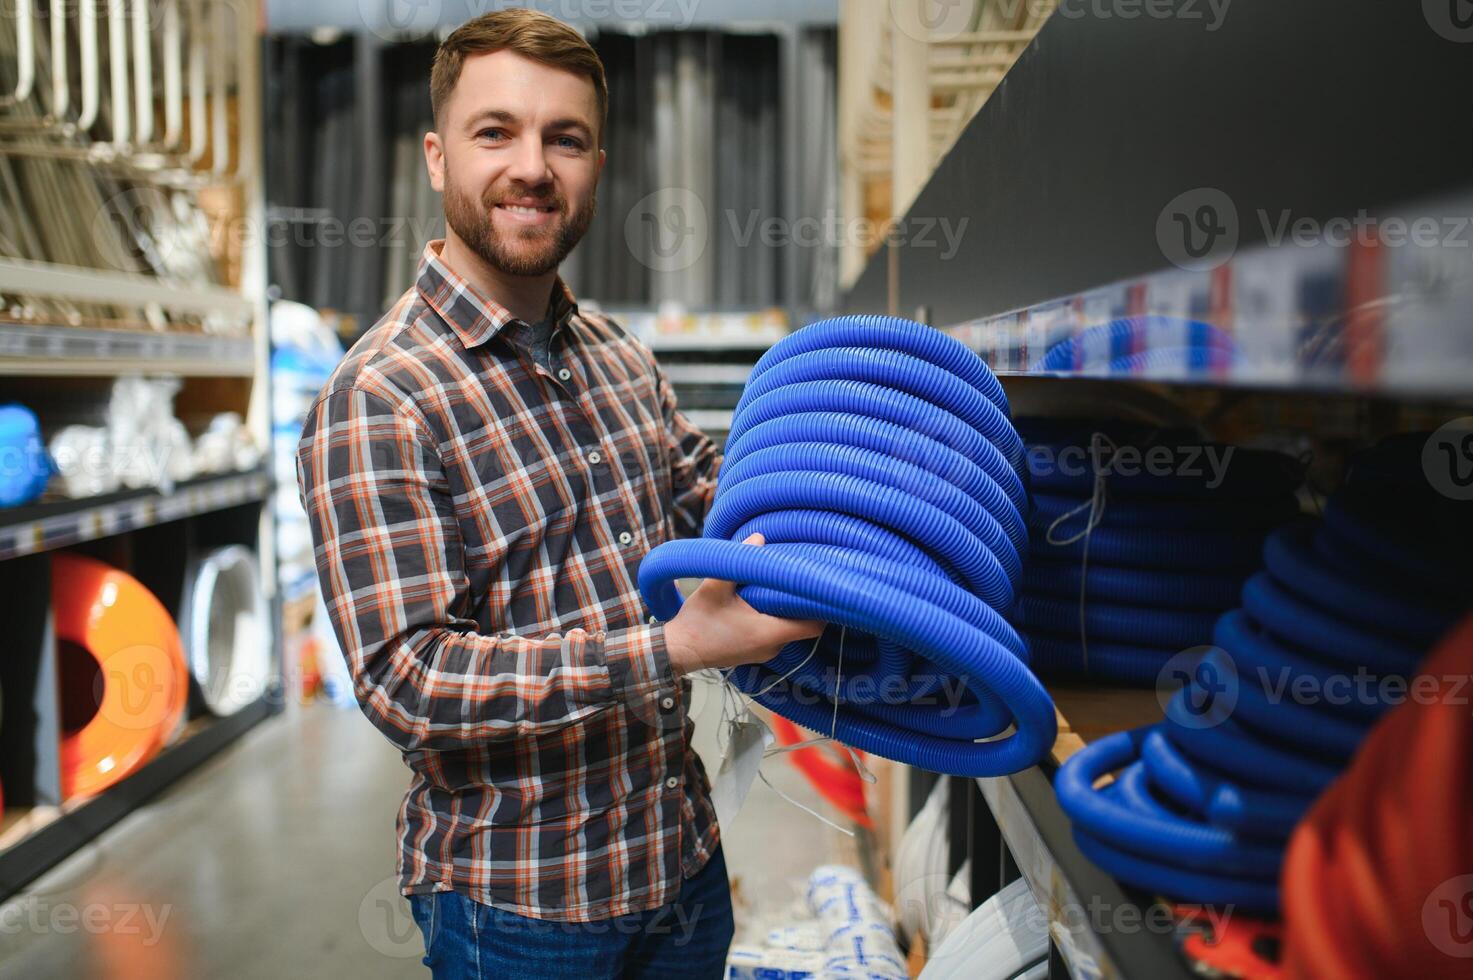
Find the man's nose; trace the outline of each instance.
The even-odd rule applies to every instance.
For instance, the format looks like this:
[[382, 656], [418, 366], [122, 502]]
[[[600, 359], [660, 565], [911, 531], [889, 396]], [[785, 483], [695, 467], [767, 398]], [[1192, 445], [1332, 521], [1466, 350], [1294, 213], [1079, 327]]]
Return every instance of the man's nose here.
[[546, 183], [551, 179], [544, 147], [540, 139], [520, 139], [514, 147], [506, 176], [512, 180], [530, 187], [534, 187]]

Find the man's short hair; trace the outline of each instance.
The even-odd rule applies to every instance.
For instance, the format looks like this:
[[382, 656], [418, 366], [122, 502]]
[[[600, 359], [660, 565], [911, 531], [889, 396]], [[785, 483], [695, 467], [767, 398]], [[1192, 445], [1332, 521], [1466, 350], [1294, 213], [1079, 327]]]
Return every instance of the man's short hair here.
[[533, 61], [589, 78], [595, 88], [600, 142], [602, 146], [608, 103], [607, 83], [602, 61], [583, 36], [566, 23], [539, 11], [522, 8], [509, 8], [478, 17], [460, 26], [441, 44], [434, 59], [431, 74], [431, 101], [437, 128], [443, 123], [443, 113], [458, 82], [467, 57], [509, 50]]

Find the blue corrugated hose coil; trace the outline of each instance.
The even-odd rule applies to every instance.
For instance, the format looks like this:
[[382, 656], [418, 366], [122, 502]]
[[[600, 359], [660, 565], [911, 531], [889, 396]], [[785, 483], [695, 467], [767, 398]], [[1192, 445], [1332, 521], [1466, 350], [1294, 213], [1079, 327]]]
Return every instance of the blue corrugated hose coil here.
[[[682, 605], [675, 579], [706, 576], [740, 583], [740, 597], [765, 614], [831, 623], [819, 641], [790, 644], [768, 663], [735, 668], [728, 677], [758, 702], [806, 727], [871, 753], [934, 771], [973, 776], [1015, 772], [1039, 761], [1055, 741], [1053, 703], [1028, 668], [1026, 645], [1009, 623], [1028, 542], [1023, 449], [1000, 385], [981, 359], [953, 338], [920, 324], [883, 316], [833, 318], [804, 328], [775, 345], [757, 364], [736, 409], [718, 487], [701, 539], [663, 543], [646, 557], [639, 572], [640, 589], [655, 616], [668, 621]], [[762, 549], [739, 544], [752, 532], [766, 537]]]

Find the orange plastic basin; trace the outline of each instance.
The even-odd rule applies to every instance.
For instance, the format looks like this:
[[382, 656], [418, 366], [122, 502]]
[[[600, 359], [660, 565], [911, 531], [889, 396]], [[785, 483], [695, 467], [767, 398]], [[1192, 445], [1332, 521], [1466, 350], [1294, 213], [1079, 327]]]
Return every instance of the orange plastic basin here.
[[66, 704], [61, 752], [63, 797], [95, 795], [134, 772], [158, 752], [183, 715], [187, 703], [189, 676], [176, 623], [158, 599], [135, 578], [102, 562], [81, 555], [57, 554], [52, 560], [52, 601], [57, 639], [62, 651], [61, 681]]

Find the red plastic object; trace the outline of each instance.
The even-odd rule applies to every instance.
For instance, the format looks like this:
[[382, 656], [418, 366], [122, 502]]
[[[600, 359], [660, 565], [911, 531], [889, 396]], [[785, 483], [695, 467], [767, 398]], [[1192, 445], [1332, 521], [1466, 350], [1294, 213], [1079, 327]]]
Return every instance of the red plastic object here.
[[61, 681], [66, 706], [61, 751], [63, 797], [95, 795], [131, 774], [158, 752], [178, 723], [187, 705], [189, 676], [177, 627], [165, 607], [134, 577], [95, 559], [63, 552], [52, 560], [52, 600], [56, 636], [62, 652]]
[[[821, 746], [799, 749], [786, 754], [823, 798], [855, 823], [867, 829], [874, 829], [867, 811], [863, 780], [843, 747], [830, 744], [833, 754], [826, 753]], [[786, 746], [797, 744], [805, 739], [797, 726], [785, 718], [774, 714], [771, 718], [779, 744]], [[862, 760], [863, 754], [854, 751]]]
[[1408, 700], [1384, 717], [1363, 743], [1349, 768], [1321, 797], [1292, 836], [1280, 881], [1286, 925], [1284, 961], [1287, 976], [1299, 978], [1473, 977], [1473, 731], [1473, 619], [1467, 619], [1429, 659], [1407, 688]]
[[1183, 945], [1183, 951], [1196, 963], [1210, 969], [1211, 975], [1236, 978], [1240, 980], [1283, 980], [1284, 972], [1278, 961], [1282, 943], [1282, 925], [1237, 914], [1225, 914], [1215, 922], [1194, 910], [1176, 910], [1182, 919], [1202, 927], [1202, 931], [1189, 934]]

